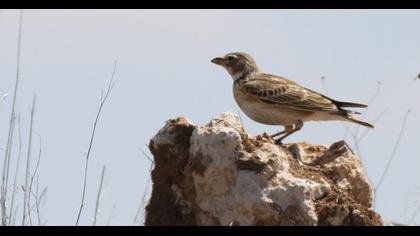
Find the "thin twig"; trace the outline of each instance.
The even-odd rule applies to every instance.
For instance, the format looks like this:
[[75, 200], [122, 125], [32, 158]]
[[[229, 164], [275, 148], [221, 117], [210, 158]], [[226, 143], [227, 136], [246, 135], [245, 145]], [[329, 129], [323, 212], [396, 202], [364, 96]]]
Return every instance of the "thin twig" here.
[[27, 213], [28, 216], [29, 212], [34, 210], [35, 209], [37, 213], [38, 222], [39, 226], [41, 221], [40, 216], [40, 205], [41, 203], [45, 198], [47, 190], [47, 187], [44, 188], [40, 195], [39, 195], [38, 191], [39, 185], [39, 177], [37, 174], [37, 189], [35, 195], [33, 192], [32, 194], [35, 199], [35, 203], [32, 204]]
[[[151, 178], [148, 178], [148, 180], [145, 187], [145, 192], [144, 190], [143, 195], [141, 201], [141, 208], [143, 212], [141, 220], [141, 221], [144, 225], [145, 215], [146, 199], [148, 187], [149, 187], [151, 182]], [[152, 163], [149, 169], [149, 174], [152, 170], [154, 165], [154, 163]]]
[[[145, 201], [146, 196], [148, 187], [150, 180], [148, 177], [145, 188], [142, 195], [139, 205], [137, 209], [136, 214], [134, 218], [132, 226], [133, 225], [135, 225], [140, 221], [139, 218], [142, 212], [142, 209], [144, 209]], [[154, 160], [148, 155], [139, 147], [138, 148], [138, 149], [143, 155], [145, 157], [151, 162], [151, 165], [149, 169], [149, 174], [152, 170], [154, 165]], [[141, 220], [143, 220], [142, 218]]]
[[34, 95], [33, 100], [30, 117], [30, 125], [29, 136], [28, 147], [27, 156], [25, 176], [24, 195], [24, 204], [22, 220], [22, 225], [24, 226], [25, 225], [26, 213], [26, 209], [27, 201], [29, 197], [29, 193], [28, 189], [29, 185], [30, 162], [31, 151], [32, 143], [33, 123], [35, 107], [36, 103], [36, 95]]
[[[360, 155], [359, 148], [359, 144], [365, 136], [370, 129], [365, 129], [365, 130], [360, 137], [360, 138], [357, 137], [357, 133], [352, 133], [353, 140], [356, 148], [358, 152], [358, 155]], [[375, 125], [379, 120], [386, 112], [388, 110], [384, 110], [384, 111], [380, 113], [372, 123], [373, 124]]]
[[99, 108], [93, 125], [93, 129], [91, 135], [88, 151], [86, 157], [84, 176], [83, 187], [82, 197], [80, 207], [78, 213], [76, 222], [76, 226], [78, 225], [79, 221], [83, 208], [86, 190], [87, 179], [88, 169], [89, 159], [95, 134], [97, 123], [102, 109], [114, 85], [113, 81], [116, 71], [117, 61], [115, 61], [114, 66], [113, 72], [106, 92], [104, 97], [101, 94], [101, 100]]
[[8, 93], [5, 93], [0, 99], [0, 104], [5, 100], [8, 95]]
[[[414, 220], [420, 211], [420, 205], [417, 200], [416, 200], [412, 203], [417, 204], [417, 206], [415, 210], [411, 216], [410, 217], [407, 223], [407, 225], [410, 225]], [[420, 189], [420, 187], [416, 187], [415, 195], [416, 199], [419, 197], [420, 193], [418, 190]], [[406, 204], [406, 201], [405, 202]]]
[[93, 226], [95, 226], [97, 221], [97, 217], [99, 210], [99, 205], [102, 192], [102, 189], [103, 183], [106, 167], [105, 165], [104, 165], [102, 170], [100, 182], [99, 188], [96, 201], [94, 216], [93, 221]]
[[[144, 220], [144, 210], [145, 206], [146, 198], [148, 187], [150, 183], [151, 179], [149, 178], [148, 178], [141, 198], [140, 203], [137, 210], [135, 217], [133, 221], [133, 225], [137, 225], [138, 222]], [[152, 171], [154, 164], [152, 161], [149, 169], [149, 173]], [[143, 153], [149, 160], [149, 157], [143, 152]], [[142, 218], [140, 220], [139, 218], [141, 214]]]
[[[367, 106], [361, 117], [362, 121], [365, 118], [368, 112], [371, 105], [376, 99], [380, 93], [381, 83], [381, 81], [377, 81], [377, 89], [376, 91], [370, 99], [368, 100], [367, 105]], [[354, 134], [357, 137], [358, 134], [361, 127], [362, 126], [357, 126], [355, 131]], [[366, 127], [365, 129], [365, 133], [366, 132], [370, 129]], [[345, 132], [344, 137], [348, 136], [347, 135], [347, 131], [349, 130], [346, 130], [346, 134]]]
[[[360, 142], [364, 137], [369, 130], [370, 129], [366, 129], [365, 131], [360, 138], [361, 139], [357, 139], [357, 135], [356, 133], [352, 133], [352, 137], [353, 139], [354, 145], [353, 149], [355, 149], [357, 154], [360, 159], [363, 160], [362, 155], [360, 151], [360, 147], [359, 146]], [[384, 110], [373, 122], [373, 124], [376, 124], [377, 122], [382, 116], [384, 114], [386, 110]], [[370, 179], [369, 173], [366, 172], [366, 175], [369, 182], [370, 182], [371, 178]], [[364, 166], [362, 167], [365, 169], [367, 169]], [[364, 162], [362, 161], [362, 166]], [[375, 194], [374, 192], [373, 194]]]
[[113, 217], [114, 217], [114, 214], [116, 206], [117, 205], [113, 204], [113, 207], [111, 211], [110, 216], [108, 219], [107, 224], [106, 222], [106, 226], [109, 226]]
[[154, 160], [148, 155], [139, 147], [138, 146], [138, 150], [152, 163], [154, 163]]
[[[14, 180], [13, 185], [13, 189], [12, 193], [10, 209], [9, 216], [9, 220], [8, 225], [12, 225], [12, 212], [14, 208], [15, 196], [16, 191], [17, 187], [17, 179], [19, 171], [21, 156], [21, 155], [23, 148], [22, 142], [21, 123], [21, 117], [20, 112], [17, 117], [18, 125], [18, 155], [15, 172]], [[15, 211], [16, 213], [16, 208]]]
[[[374, 120], [372, 123], [375, 125], [382, 117], [387, 111], [387, 109], [386, 109], [380, 113]], [[370, 129], [364, 129], [366, 130], [362, 133], [357, 141], [357, 143], [360, 143], [363, 139]]]
[[356, 135], [354, 134], [356, 133], [352, 131], [350, 126], [344, 123], [345, 122], [340, 122], [345, 129], [345, 131], [343, 135], [343, 138], [341, 139], [345, 140], [346, 139], [348, 134], [350, 134], [352, 136]]
[[9, 127], [7, 142], [5, 155], [3, 167], [2, 184], [0, 200], [1, 210], [2, 215], [1, 219], [2, 225], [6, 226], [7, 222], [7, 213], [6, 204], [8, 184], [8, 172], [9, 174], [8, 168], [10, 161], [10, 156], [12, 144], [15, 114], [15, 110], [18, 87], [20, 75], [20, 58], [21, 50], [22, 28], [23, 14], [23, 10], [20, 10], [19, 19], [18, 39], [17, 44], [17, 60], [16, 77], [13, 97], [12, 106], [12, 111], [11, 111]]
[[237, 113], [239, 118], [239, 120], [241, 124], [241, 126], [244, 126], [243, 120], [241, 114], [241, 113], [238, 109]]
[[[29, 188], [28, 203], [27, 201], [28, 206], [28, 210], [30, 205], [30, 199], [32, 191], [33, 181], [39, 166], [41, 158], [42, 148], [42, 143], [41, 136], [39, 136], [39, 143], [40, 141], [39, 147], [39, 151], [38, 158], [35, 169], [31, 177]], [[30, 224], [32, 227], [32, 222], [31, 211], [29, 210], [28, 212], [29, 222], [30, 220]]]
[[16, 217], [18, 210], [18, 206], [16, 206], [14, 211], [13, 218], [11, 226], [14, 226], [16, 221]]
[[46, 187], [45, 187], [39, 196], [40, 197], [36, 197], [36, 200], [37, 198], [40, 205], [41, 203], [44, 199], [44, 203], [45, 201], [45, 200], [48, 188]]
[[39, 177], [37, 174], [37, 178], [36, 193], [35, 199], [36, 209], [38, 223], [38, 226], [41, 226], [40, 208], [39, 193]]
[[403, 209], [403, 218], [405, 219], [407, 216], [407, 204], [410, 193], [410, 189], [407, 189], [407, 190], [404, 196]]
[[326, 80], [325, 76], [321, 76], [322, 86], [325, 93], [329, 96], [330, 95], [326, 85], [325, 79]]
[[392, 163], [393, 157], [394, 159], [398, 147], [401, 139], [402, 139], [403, 132], [404, 132], [408, 117], [411, 111], [409, 110], [407, 110], [407, 111], [404, 118], [403, 123], [398, 136], [397, 141], [394, 146], [393, 150], [386, 166], [375, 188], [374, 187], [374, 192], [376, 192], [379, 188], [381, 185], [386, 174], [387, 173], [391, 163]]
[[[11, 140], [10, 144], [10, 148], [5, 161], [7, 162], [6, 167], [5, 184], [6, 189], [5, 187], [5, 192], [6, 194], [8, 190], [9, 176], [10, 170], [11, 156], [12, 150], [11, 152], [12, 146], [13, 141], [14, 140]], [[15, 127], [16, 114], [15, 113], [13, 119], [12, 123], [11, 132], [12, 138], [13, 139], [14, 131]]]
[[[140, 201], [139, 205], [137, 209], [136, 214], [133, 221], [132, 226], [138, 225], [137, 224], [139, 220], [140, 215], [142, 212], [142, 204], [144, 193], [147, 189], [146, 188], [142, 195], [142, 197]], [[147, 180], [146, 187], [147, 185], [149, 180]]]
[[414, 220], [420, 211], [420, 205], [418, 205], [415, 210], [411, 217], [410, 218], [407, 224], [408, 225], [410, 225]]
[[[357, 140], [357, 136], [354, 132], [352, 135], [352, 136], [354, 144], [355, 145], [354, 148], [356, 151], [357, 155], [362, 162], [361, 162], [363, 169], [366, 169], [364, 165], [364, 163], [362, 155], [360, 151], [359, 142]], [[370, 176], [368, 172], [365, 173], [369, 183], [370, 181], [371, 183], [370, 179], [371, 180]]]
[[355, 147], [357, 154], [357, 156], [361, 159], [362, 159], [361, 152], [360, 154], [360, 149], [358, 144], [359, 144], [357, 141], [357, 137], [354, 135], [352, 135], [353, 141], [355, 143]]
[[[34, 211], [38, 209], [36, 208], [39, 208], [37, 204], [38, 204], [37, 200], [34, 204], [33, 202], [32, 205], [28, 205], [28, 209], [29, 209], [27, 212], [26, 216], [28, 216], [30, 211]], [[36, 194], [37, 193], [32, 192], [31, 194], [35, 199], [36, 200], [38, 198]], [[39, 181], [39, 177], [38, 179], [39, 176], [37, 174], [37, 178]], [[43, 197], [42, 194], [41, 197]]]
[[[373, 103], [380, 93], [381, 83], [381, 81], [377, 81], [377, 89], [373, 96], [370, 98], [367, 104], [367, 106], [364, 112], [361, 117], [362, 121], [365, 118], [367, 114], [372, 103]], [[361, 126], [357, 126], [356, 131], [356, 137]], [[366, 129], [368, 129], [367, 127]]]
[[243, 123], [242, 114], [241, 116], [241, 112], [239, 109], [237, 112], [241, 126], [242, 126], [243, 130], [246, 130], [245, 124]]

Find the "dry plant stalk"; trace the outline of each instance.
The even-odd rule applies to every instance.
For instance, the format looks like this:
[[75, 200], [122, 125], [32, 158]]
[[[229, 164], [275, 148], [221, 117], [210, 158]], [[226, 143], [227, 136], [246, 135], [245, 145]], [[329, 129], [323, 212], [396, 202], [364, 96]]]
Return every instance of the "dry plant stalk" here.
[[100, 182], [99, 188], [96, 201], [94, 216], [93, 221], [93, 226], [95, 226], [97, 222], [97, 217], [99, 210], [99, 205], [102, 192], [102, 190], [104, 178], [106, 167], [105, 165], [104, 165], [102, 170]]
[[36, 95], [34, 95], [33, 100], [32, 109], [31, 107], [30, 126], [29, 136], [28, 147], [27, 156], [26, 167], [25, 176], [24, 193], [24, 197], [23, 202], [24, 200], [23, 212], [22, 221], [22, 225], [25, 225], [26, 221], [27, 211], [31, 212], [30, 211], [28, 199], [30, 198], [29, 184], [30, 168], [30, 162], [32, 143], [33, 123], [35, 107], [36, 103]]
[[[151, 181], [151, 180], [150, 176], [147, 180], [144, 191], [143, 190], [142, 196], [133, 221], [132, 226], [137, 225], [144, 220], [144, 210], [146, 203], [146, 199], [148, 187]], [[145, 157], [151, 162], [151, 164], [149, 168], [149, 177], [154, 165], [154, 160], [148, 155], [139, 147], [138, 148], [138, 149], [143, 155]], [[142, 218], [139, 217], [142, 216]]]
[[[394, 158], [400, 142], [402, 138], [403, 133], [404, 133], [408, 117], [411, 111], [412, 110], [407, 110], [404, 117], [401, 129], [400, 130], [398, 137], [393, 149], [390, 157], [382, 174], [377, 184], [374, 188], [373, 192], [376, 193], [377, 190], [378, 190], [382, 183], [385, 177]], [[376, 199], [376, 194], [374, 196], [373, 206], [375, 205]]]
[[14, 208], [15, 197], [15, 193], [17, 188], [17, 179], [19, 171], [21, 156], [22, 151], [23, 149], [22, 142], [21, 123], [21, 116], [19, 112], [17, 119], [18, 123], [18, 155], [15, 172], [13, 186], [13, 188], [9, 213], [9, 218], [8, 225], [11, 226], [9, 225], [14, 225], [14, 223], [12, 224], [12, 220], [17, 208], [16, 207], [15, 212], [13, 212]]
[[9, 128], [6, 149], [4, 159], [2, 177], [2, 184], [0, 196], [0, 206], [2, 215], [1, 222], [3, 226], [7, 225], [7, 217], [8, 219], [6, 205], [8, 187], [8, 183], [10, 162], [12, 144], [14, 131], [15, 112], [17, 93], [18, 93], [20, 73], [20, 58], [21, 50], [22, 28], [23, 14], [23, 10], [20, 10], [19, 19], [18, 39], [17, 44], [17, 62], [16, 77], [13, 98], [12, 105], [12, 109], [10, 117]]
[[[30, 204], [30, 198], [32, 193], [32, 189], [34, 178], [36, 174], [39, 167], [40, 162], [41, 158], [42, 148], [42, 142], [41, 137], [39, 137], [40, 141], [39, 151], [38, 156], [38, 158], [35, 169], [33, 173], [31, 178], [29, 187], [28, 192], [29, 190], [28, 197], [28, 202], [27, 200], [28, 205], [28, 209], [31, 209], [29, 208]], [[28, 213], [30, 223], [31, 227], [33, 225], [32, 223], [31, 210], [29, 210]], [[35, 202], [35, 204], [37, 207], [37, 215], [39, 215], [39, 207], [37, 204], [37, 202]], [[39, 186], [39, 181], [37, 181], [37, 191]]]
[[114, 66], [113, 72], [106, 92], [104, 97], [103, 93], [102, 91], [100, 105], [97, 112], [96, 117], [94, 122], [89, 145], [88, 150], [86, 157], [85, 165], [84, 178], [82, 195], [81, 202], [76, 221], [76, 226], [78, 225], [83, 208], [84, 204], [85, 197], [86, 191], [87, 178], [88, 170], [89, 159], [94, 139], [97, 125], [103, 106], [105, 103], [111, 91], [114, 86], [113, 80], [114, 80], [115, 73], [116, 71], [117, 61], [115, 61]]

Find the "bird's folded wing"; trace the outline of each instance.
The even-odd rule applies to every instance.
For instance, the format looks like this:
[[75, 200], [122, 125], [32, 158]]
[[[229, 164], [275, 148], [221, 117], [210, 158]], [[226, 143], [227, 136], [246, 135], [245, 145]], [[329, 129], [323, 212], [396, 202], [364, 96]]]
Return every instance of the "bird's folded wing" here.
[[295, 109], [318, 112], [326, 112], [339, 113], [340, 111], [332, 100], [320, 94], [305, 88], [287, 79], [270, 75], [266, 75], [256, 79], [247, 81], [243, 86], [244, 89], [263, 102], [264, 102], [276, 105], [286, 106]]

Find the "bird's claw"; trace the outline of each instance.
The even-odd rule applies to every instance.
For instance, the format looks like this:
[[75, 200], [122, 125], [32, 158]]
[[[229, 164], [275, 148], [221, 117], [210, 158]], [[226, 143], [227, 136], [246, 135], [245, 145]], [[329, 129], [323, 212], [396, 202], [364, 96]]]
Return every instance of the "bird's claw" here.
[[275, 140], [275, 144], [281, 146], [283, 145], [281, 137], [280, 139]]
[[268, 135], [265, 131], [261, 136], [265, 138], [269, 138], [272, 136]]

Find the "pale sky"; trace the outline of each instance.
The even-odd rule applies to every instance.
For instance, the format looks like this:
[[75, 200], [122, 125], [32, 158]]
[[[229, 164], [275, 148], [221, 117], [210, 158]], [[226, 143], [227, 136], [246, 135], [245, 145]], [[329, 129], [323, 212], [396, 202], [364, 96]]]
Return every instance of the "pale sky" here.
[[[116, 59], [118, 64], [114, 88], [101, 114], [91, 155], [85, 208], [81, 218], [81, 225], [91, 225], [102, 166], [107, 167], [98, 220], [99, 225], [106, 224], [112, 214], [110, 225], [131, 225], [148, 179], [150, 162], [138, 151], [138, 146], [149, 153], [145, 146], [168, 119], [181, 115], [188, 117], [194, 124], [203, 124], [224, 111], [239, 112], [232, 95], [232, 80], [223, 69], [209, 62], [213, 58], [234, 51], [243, 51], [253, 55], [261, 69], [268, 73], [284, 76], [314, 90], [326, 93], [320, 77], [324, 76], [329, 96], [338, 100], [367, 103], [377, 91], [377, 82], [381, 81], [380, 92], [366, 113], [365, 120], [372, 122], [385, 110], [375, 129], [368, 132], [359, 146], [362, 161], [372, 185], [376, 185], [390, 157], [407, 109], [411, 109], [406, 128], [390, 168], [376, 194], [375, 210], [385, 219], [406, 224], [420, 201], [420, 157], [418, 153], [420, 121], [420, 80], [413, 79], [420, 71], [420, 10], [24, 10], [20, 84], [16, 110], [22, 115], [23, 163], [28, 143], [29, 110], [33, 95], [37, 93], [37, 104], [34, 123], [33, 166], [39, 149], [39, 134], [42, 138], [42, 158], [38, 172], [41, 188], [48, 187], [47, 198], [41, 209], [43, 220], [47, 220], [47, 225], [74, 225], [81, 197], [85, 156], [102, 89], [106, 87]], [[9, 94], [0, 104], [0, 146], [6, 145], [13, 90], [15, 81], [17, 35], [19, 10], [0, 10], [0, 97]], [[287, 142], [305, 142], [329, 145], [344, 138], [345, 128], [341, 122], [308, 122], [300, 132], [288, 138]], [[273, 133], [283, 127], [261, 125], [251, 120], [241, 113], [245, 128], [250, 134]], [[14, 142], [13, 169], [16, 162], [18, 137], [16, 132]], [[346, 135], [346, 141], [353, 146], [353, 136]], [[18, 183], [23, 184], [23, 164]], [[23, 209], [19, 198], [18, 220]], [[411, 223], [420, 224], [420, 215]], [[0, 149], [1, 164], [4, 157], [4, 150]], [[354, 131], [357, 126], [347, 125]], [[366, 129], [360, 127], [359, 135]]]

